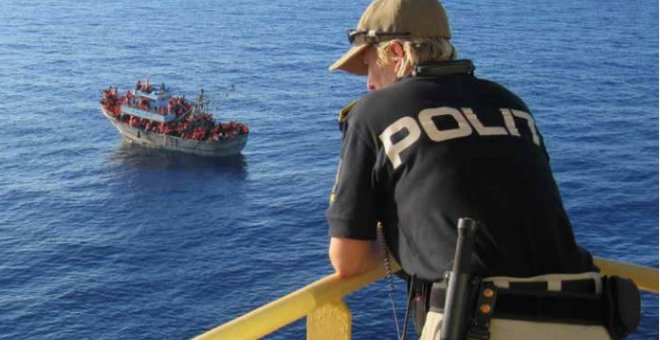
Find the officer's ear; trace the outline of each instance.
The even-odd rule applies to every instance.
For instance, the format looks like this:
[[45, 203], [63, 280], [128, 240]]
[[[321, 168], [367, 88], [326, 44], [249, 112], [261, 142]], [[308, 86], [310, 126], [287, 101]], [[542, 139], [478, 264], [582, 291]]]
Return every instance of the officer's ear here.
[[392, 57], [392, 61], [394, 64], [394, 72], [399, 73], [403, 62], [403, 58], [406, 56], [406, 52], [403, 48], [403, 44], [398, 40], [394, 40], [388, 47], [388, 54]]
[[404, 59], [405, 53], [402, 43], [398, 41], [393, 41], [388, 47], [390, 53], [388, 53], [394, 57], [394, 62], [397, 63]]

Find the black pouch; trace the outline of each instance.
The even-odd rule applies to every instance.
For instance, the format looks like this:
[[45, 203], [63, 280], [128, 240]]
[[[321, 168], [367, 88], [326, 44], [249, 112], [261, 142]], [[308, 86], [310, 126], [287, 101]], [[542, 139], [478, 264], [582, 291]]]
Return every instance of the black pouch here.
[[640, 321], [641, 302], [639, 290], [632, 280], [616, 276], [605, 276], [603, 279], [603, 284], [604, 322], [612, 339], [622, 339], [637, 329]]

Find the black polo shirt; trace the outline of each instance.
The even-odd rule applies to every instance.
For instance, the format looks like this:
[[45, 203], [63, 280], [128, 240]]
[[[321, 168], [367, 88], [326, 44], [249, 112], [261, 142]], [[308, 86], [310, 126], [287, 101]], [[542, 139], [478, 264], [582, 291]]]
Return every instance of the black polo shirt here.
[[527, 106], [514, 94], [496, 83], [479, 79], [467, 72], [451, 72], [442, 76], [420, 76], [408, 77], [389, 87], [370, 93], [359, 100], [344, 122], [344, 133], [337, 179], [327, 213], [331, 236], [364, 240], [376, 240], [376, 224], [382, 222], [389, 249], [407, 273], [426, 280], [439, 280], [451, 265], [457, 236], [456, 227], [459, 217], [471, 217], [484, 223], [476, 239], [473, 271], [484, 276], [504, 275], [524, 277], [552, 273], [572, 273], [593, 270], [591, 256], [578, 247], [551, 171], [543, 139]]

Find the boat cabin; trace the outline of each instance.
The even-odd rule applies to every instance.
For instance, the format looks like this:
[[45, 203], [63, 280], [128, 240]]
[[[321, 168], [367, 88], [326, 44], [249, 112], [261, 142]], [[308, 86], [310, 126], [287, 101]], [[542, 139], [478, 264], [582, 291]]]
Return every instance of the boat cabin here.
[[130, 92], [132, 95], [126, 103], [121, 106], [121, 113], [162, 123], [167, 123], [176, 118], [176, 114], [169, 109], [168, 104], [173, 96], [163, 84], [158, 90], [146, 92], [141, 89], [135, 89]]

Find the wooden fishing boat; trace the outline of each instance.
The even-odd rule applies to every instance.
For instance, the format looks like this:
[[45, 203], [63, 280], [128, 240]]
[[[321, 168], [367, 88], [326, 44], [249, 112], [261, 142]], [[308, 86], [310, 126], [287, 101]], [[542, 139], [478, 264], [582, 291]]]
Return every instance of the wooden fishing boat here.
[[202, 90], [196, 102], [187, 102], [184, 96], [176, 96], [171, 94], [164, 84], [156, 91], [152, 90], [148, 81], [143, 85], [138, 81], [135, 89], [127, 92], [123, 95], [119, 95], [116, 88], [110, 88], [103, 90], [103, 98], [101, 102], [101, 109], [103, 114], [124, 138], [128, 141], [142, 146], [184, 152], [204, 156], [221, 157], [239, 154], [247, 143], [249, 131], [247, 125], [237, 122], [219, 123], [214, 120], [212, 114], [207, 111], [209, 101]]

